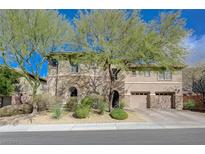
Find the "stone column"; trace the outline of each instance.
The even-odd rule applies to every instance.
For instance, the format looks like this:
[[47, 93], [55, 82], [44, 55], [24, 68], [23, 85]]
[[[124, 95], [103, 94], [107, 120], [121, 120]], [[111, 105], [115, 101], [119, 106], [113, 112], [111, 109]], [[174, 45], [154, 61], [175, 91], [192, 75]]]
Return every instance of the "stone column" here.
[[156, 95], [151, 93], [150, 96], [150, 108], [155, 108], [156, 106]]
[[183, 96], [180, 94], [176, 94], [175, 97], [175, 108], [178, 110], [182, 110], [183, 108]]

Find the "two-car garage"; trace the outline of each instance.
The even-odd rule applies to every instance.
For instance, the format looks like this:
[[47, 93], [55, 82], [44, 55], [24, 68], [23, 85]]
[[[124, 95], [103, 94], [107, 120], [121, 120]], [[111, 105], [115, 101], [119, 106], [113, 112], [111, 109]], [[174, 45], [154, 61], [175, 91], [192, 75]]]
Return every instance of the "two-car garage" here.
[[[132, 91], [130, 96], [130, 100], [129, 104], [130, 108], [135, 109], [140, 109], [153, 108], [164, 109], [168, 109], [175, 108], [175, 100], [174, 96], [175, 96], [174, 92], [156, 92], [151, 98], [150, 96], [150, 92], [144, 92]], [[151, 99], [155, 99], [153, 100], [151, 102]]]

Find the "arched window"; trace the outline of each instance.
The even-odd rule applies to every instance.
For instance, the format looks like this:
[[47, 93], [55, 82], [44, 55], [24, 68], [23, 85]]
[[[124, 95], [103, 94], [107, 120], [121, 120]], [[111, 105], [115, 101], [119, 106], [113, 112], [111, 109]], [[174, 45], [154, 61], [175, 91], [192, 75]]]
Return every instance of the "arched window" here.
[[77, 97], [78, 93], [77, 89], [75, 87], [71, 87], [70, 89], [69, 87], [69, 93], [70, 97]]

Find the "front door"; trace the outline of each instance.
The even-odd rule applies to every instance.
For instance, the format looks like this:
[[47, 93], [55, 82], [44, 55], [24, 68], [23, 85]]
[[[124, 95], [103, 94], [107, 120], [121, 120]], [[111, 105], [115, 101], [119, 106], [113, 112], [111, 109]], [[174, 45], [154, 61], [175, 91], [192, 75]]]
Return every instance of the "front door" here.
[[112, 107], [115, 108], [119, 107], [119, 95], [118, 91], [113, 90], [115, 91], [113, 91], [112, 100]]

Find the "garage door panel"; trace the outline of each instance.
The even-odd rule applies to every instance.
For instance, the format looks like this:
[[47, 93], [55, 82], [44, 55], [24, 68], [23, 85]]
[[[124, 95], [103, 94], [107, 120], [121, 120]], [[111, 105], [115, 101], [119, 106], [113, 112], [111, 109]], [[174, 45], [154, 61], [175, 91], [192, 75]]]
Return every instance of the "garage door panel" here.
[[166, 96], [160, 95], [158, 96], [158, 100], [160, 107], [160, 108], [164, 109], [168, 109], [171, 108], [171, 96], [169, 95], [164, 95]]
[[135, 94], [134, 96], [134, 94], [130, 96], [130, 107], [133, 108], [139, 109], [143, 109], [147, 108], [148, 96], [147, 94]]
[[173, 94], [167, 93], [156, 93], [156, 99], [157, 97], [156, 102], [155, 108], [164, 109], [171, 109], [173, 106]]

